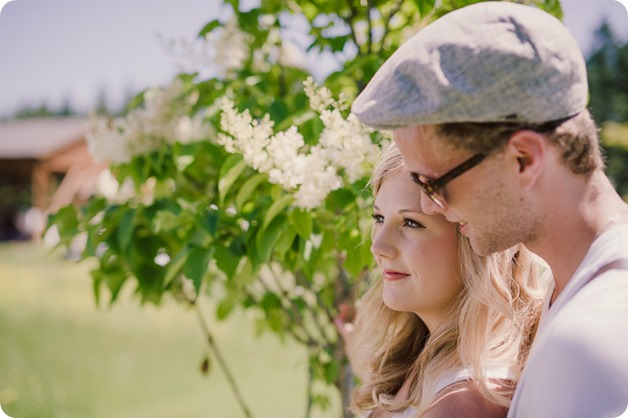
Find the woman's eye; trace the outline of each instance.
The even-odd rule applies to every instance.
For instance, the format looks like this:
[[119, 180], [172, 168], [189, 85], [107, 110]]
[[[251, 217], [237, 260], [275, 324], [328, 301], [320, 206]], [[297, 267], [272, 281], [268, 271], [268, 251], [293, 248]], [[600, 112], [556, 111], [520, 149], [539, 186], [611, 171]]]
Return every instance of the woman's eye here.
[[377, 214], [373, 214], [372, 217], [375, 223], [383, 223], [384, 219], [385, 218], [381, 215]]
[[406, 218], [404, 218], [404, 226], [406, 226], [412, 228], [424, 228], [424, 226], [420, 223], [412, 219]]

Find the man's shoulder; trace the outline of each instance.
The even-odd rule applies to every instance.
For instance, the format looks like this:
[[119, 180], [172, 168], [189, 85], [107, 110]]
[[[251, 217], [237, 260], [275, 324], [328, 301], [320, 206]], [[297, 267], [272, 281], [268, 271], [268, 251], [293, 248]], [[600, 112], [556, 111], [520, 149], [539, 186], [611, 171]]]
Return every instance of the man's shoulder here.
[[580, 416], [585, 417], [618, 416], [613, 414], [626, 406], [628, 387], [628, 357], [625, 353], [628, 343], [628, 270], [609, 270], [585, 285], [555, 311], [557, 306], [550, 308], [546, 322], [542, 324], [525, 367], [523, 376], [518, 386], [509, 417], [533, 417], [540, 418], [562, 416]]
[[533, 353], [530, 357], [526, 368], [532, 373], [540, 375], [551, 374], [561, 371], [562, 376], [568, 379], [590, 374], [592, 380], [606, 372], [620, 371], [628, 377], [628, 357], [625, 353], [628, 342], [628, 271], [613, 270], [605, 273], [583, 287], [555, 313], [550, 312], [551, 316], [539, 331], [534, 343]]
[[[542, 333], [556, 339], [564, 340], [571, 344], [578, 341], [586, 341], [608, 335], [619, 338], [623, 341], [628, 342], [628, 284], [628, 270], [611, 270], [601, 275], [586, 285], [581, 289], [553, 315]], [[620, 330], [626, 331], [617, 335]]]

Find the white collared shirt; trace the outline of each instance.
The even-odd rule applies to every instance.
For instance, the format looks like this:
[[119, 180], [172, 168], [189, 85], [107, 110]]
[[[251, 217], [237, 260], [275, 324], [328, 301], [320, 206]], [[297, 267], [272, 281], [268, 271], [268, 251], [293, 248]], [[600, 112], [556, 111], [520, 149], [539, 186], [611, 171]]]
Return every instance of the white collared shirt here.
[[549, 299], [553, 291], [553, 287], [549, 290], [538, 332], [522, 376], [513, 399], [508, 418], [616, 418], [624, 412], [628, 403], [628, 270], [609, 270], [589, 282], [590, 277], [607, 264], [621, 258], [628, 258], [628, 225], [617, 225], [601, 235], [595, 240], [575, 273], [550, 308]]

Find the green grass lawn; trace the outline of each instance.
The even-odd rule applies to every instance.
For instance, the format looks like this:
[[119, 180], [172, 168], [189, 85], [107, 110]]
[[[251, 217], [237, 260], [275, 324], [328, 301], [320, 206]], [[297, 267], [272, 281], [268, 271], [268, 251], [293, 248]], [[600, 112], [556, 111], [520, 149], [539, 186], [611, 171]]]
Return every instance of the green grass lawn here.
[[[222, 372], [214, 361], [207, 378], [200, 373], [199, 367], [206, 351], [206, 345], [194, 313], [173, 302], [165, 301], [162, 307], [140, 306], [128, 288], [114, 307], [97, 308], [92, 293], [89, 264], [68, 261], [35, 243], [0, 244], [0, 404], [5, 413], [14, 418], [150, 418], [239, 418], [243, 416]], [[280, 343], [272, 334], [254, 338], [253, 324], [244, 312], [225, 322], [217, 322], [208, 315], [210, 326], [234, 374], [254, 418], [304, 418], [306, 402], [306, 354], [297, 343]], [[325, 412], [316, 411], [312, 417], [339, 417], [339, 399], [333, 392], [333, 410]], [[211, 312], [211, 306], [205, 306], [205, 312]]]

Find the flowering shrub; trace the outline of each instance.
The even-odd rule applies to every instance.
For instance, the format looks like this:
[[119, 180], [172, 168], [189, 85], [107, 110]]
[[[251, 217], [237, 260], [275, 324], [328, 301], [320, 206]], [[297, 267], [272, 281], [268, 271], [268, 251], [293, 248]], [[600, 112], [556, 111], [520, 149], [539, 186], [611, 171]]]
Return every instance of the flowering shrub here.
[[89, 149], [97, 163], [106, 161], [115, 164], [128, 163], [133, 156], [147, 154], [170, 144], [175, 141], [185, 143], [209, 137], [213, 131], [210, 125], [204, 122], [202, 113], [190, 114], [198, 95], [185, 95], [181, 79], [175, 79], [166, 89], [150, 89], [143, 93], [143, 106], [130, 111], [125, 117], [110, 121], [105, 118], [93, 118], [88, 129], [87, 140]]
[[[289, 192], [294, 190], [294, 206], [309, 210], [320, 206], [329, 193], [340, 188], [346, 183], [350, 184], [368, 176], [380, 153], [380, 147], [371, 142], [370, 130], [361, 124], [353, 114], [346, 119], [340, 113], [348, 108], [345, 103], [333, 99], [329, 90], [325, 88], [317, 89], [312, 79], [308, 78], [305, 83], [305, 91], [310, 101], [310, 107], [319, 114], [324, 126], [317, 144], [307, 147], [303, 137], [294, 125], [284, 131], [273, 134], [273, 123], [267, 114], [262, 120], [254, 120], [248, 111], [239, 113], [230, 99], [224, 99], [221, 106], [222, 116], [220, 123], [223, 134], [218, 135], [218, 143], [224, 146], [228, 152], [242, 154], [244, 163], [261, 173], [268, 173], [268, 182], [280, 185]], [[301, 152], [304, 148], [308, 148], [306, 152]]]
[[[343, 401], [347, 402], [351, 380], [344, 353], [332, 322], [340, 306], [354, 302], [373, 265], [368, 245], [371, 200], [367, 177], [387, 140], [366, 128], [348, 113], [347, 98], [353, 98], [402, 40], [406, 31], [420, 24], [420, 18], [432, 18], [454, 8], [447, 0], [436, 8], [434, 0], [346, 3], [297, 0], [290, 2], [266, 1], [242, 11], [237, 0], [225, 1], [226, 19], [209, 22], [199, 33], [199, 44], [181, 46], [185, 50], [202, 52], [194, 61], [207, 64], [206, 57], [214, 57], [214, 76], [204, 67], [193, 73], [181, 73], [168, 88], [146, 90], [133, 101], [126, 116], [114, 120], [94, 119], [88, 139], [90, 149], [98, 160], [111, 162], [110, 170], [100, 178], [101, 192], [84, 207], [65, 206], [50, 218], [58, 230], [62, 244], [70, 245], [77, 235], [87, 236], [83, 257], [95, 257], [99, 263], [92, 273], [96, 298], [115, 302], [123, 286], [133, 286], [141, 302], [159, 304], [166, 294], [197, 309], [199, 303], [209, 303], [220, 320], [238, 308], [254, 311], [260, 328], [302, 343], [309, 353], [310, 395], [306, 417], [313, 406], [326, 407], [327, 399], [319, 392], [320, 384], [333, 384], [340, 389]], [[317, 85], [304, 68], [303, 59], [295, 59], [295, 41], [284, 41], [297, 19], [306, 32], [294, 39], [307, 39], [309, 52], [341, 61], [336, 70], [327, 76], [324, 88]], [[214, 356], [222, 368], [227, 368], [204, 321], [200, 321]], [[234, 382], [233, 388], [246, 416], [252, 416]], [[560, 13], [560, 6], [552, 0], [534, 2]], [[220, 39], [227, 43], [207, 54]]]

